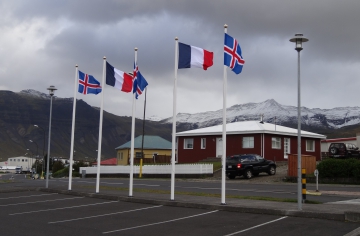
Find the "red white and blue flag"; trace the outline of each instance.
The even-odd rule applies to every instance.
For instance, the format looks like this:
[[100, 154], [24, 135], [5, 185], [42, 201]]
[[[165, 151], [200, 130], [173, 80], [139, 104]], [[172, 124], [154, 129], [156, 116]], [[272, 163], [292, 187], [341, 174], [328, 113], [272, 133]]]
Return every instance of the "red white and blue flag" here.
[[136, 93], [135, 97], [137, 100], [139, 95], [140, 96], [148, 84], [146, 80], [141, 74], [136, 63], [134, 63], [133, 80], [133, 93]]
[[84, 95], [89, 94], [99, 94], [102, 90], [101, 85], [100, 87], [100, 82], [98, 81], [91, 75], [86, 74], [80, 71], [79, 72], [79, 80], [78, 92], [84, 94]]
[[225, 65], [231, 68], [233, 72], [237, 74], [241, 73], [244, 63], [245, 65], [245, 60], [243, 59], [240, 45], [237, 41], [237, 40], [225, 33], [224, 48], [224, 65]]
[[182, 43], [179, 42], [179, 54], [178, 69], [187, 68], [201, 68], [205, 70], [213, 65], [213, 52], [208, 51], [201, 48], [189, 45]]

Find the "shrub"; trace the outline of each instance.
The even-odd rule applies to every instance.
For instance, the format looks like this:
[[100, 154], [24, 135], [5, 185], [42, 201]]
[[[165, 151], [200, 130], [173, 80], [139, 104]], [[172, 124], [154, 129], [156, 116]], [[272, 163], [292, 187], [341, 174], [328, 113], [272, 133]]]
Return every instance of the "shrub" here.
[[321, 161], [317, 166], [318, 172], [319, 170], [319, 176], [321, 177], [334, 178], [360, 178], [360, 160], [354, 159], [328, 159]]

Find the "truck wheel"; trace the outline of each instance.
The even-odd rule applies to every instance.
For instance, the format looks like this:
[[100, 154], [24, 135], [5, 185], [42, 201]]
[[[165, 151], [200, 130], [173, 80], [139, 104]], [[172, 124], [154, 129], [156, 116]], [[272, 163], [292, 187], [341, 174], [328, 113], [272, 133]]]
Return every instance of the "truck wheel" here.
[[251, 179], [253, 176], [252, 170], [250, 169], [246, 169], [244, 174], [244, 178], [249, 179]]

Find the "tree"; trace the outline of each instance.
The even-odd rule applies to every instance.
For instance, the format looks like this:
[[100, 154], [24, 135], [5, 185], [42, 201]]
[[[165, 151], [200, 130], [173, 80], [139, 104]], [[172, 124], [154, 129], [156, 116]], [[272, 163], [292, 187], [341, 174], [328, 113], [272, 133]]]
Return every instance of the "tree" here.
[[52, 172], [55, 173], [58, 171], [63, 169], [64, 168], [64, 164], [60, 161], [55, 161], [52, 166]]

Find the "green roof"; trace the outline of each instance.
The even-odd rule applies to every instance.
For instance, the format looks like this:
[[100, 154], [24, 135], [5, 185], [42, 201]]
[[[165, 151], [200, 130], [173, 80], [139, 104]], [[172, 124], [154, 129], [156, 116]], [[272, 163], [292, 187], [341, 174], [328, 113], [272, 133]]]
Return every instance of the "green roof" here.
[[[146, 149], [166, 149], [171, 150], [172, 148], [172, 143], [158, 136], [154, 136], [146, 135], [144, 137], [144, 143], [143, 148]], [[134, 148], [137, 149], [141, 149], [142, 145], [142, 134], [134, 139]], [[115, 150], [123, 149], [127, 149], [131, 148], [131, 141], [129, 141], [114, 149], [117, 149]]]

